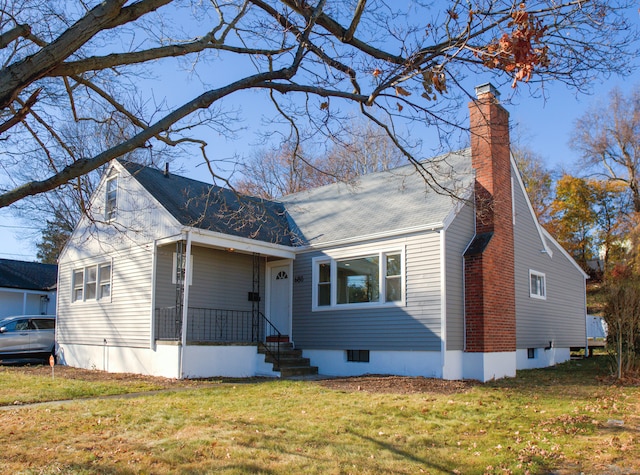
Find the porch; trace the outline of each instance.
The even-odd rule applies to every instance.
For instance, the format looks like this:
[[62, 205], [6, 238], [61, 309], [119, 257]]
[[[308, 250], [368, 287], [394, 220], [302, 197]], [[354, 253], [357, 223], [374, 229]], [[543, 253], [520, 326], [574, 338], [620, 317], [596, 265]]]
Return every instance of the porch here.
[[274, 371], [280, 371], [289, 359], [293, 360], [293, 349], [288, 337], [291, 331], [292, 260], [294, 256], [290, 248], [252, 242], [250, 246], [240, 249], [237, 242], [233, 248], [227, 238], [187, 232], [186, 236], [176, 236], [177, 240], [166, 240], [156, 244], [156, 259], [153, 304], [153, 340], [163, 346], [176, 343], [188, 353], [197, 352], [203, 366], [206, 360], [213, 366], [222, 364], [227, 357], [220, 357], [223, 348], [239, 350], [243, 345], [249, 353], [251, 345], [255, 347], [254, 354], [263, 353], [262, 360], [272, 364]]
[[[251, 311], [188, 307], [186, 314], [187, 327], [186, 338], [186, 344], [255, 344], [268, 341], [283, 341], [284, 337], [278, 329], [259, 311]], [[182, 307], [177, 306], [155, 309], [155, 325], [154, 332], [156, 341], [182, 341], [183, 337], [182, 333], [184, 312]]]
[[[281, 334], [275, 326], [260, 312], [244, 311], [224, 309], [196, 308], [189, 307], [186, 313], [186, 346], [233, 346], [246, 345], [257, 346], [257, 352], [264, 355], [265, 363], [273, 365], [273, 371], [279, 372], [282, 377], [308, 374], [317, 374], [317, 367], [310, 366], [310, 359], [302, 357], [302, 352], [293, 348], [288, 336]], [[154, 332], [156, 342], [183, 342], [182, 332], [184, 311], [179, 307], [155, 308], [155, 325]]]

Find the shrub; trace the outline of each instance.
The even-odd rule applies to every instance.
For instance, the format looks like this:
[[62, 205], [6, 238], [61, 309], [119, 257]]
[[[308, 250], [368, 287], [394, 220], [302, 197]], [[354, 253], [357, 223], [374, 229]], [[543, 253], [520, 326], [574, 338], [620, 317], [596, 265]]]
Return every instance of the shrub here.
[[640, 370], [640, 279], [635, 278], [613, 279], [607, 285], [605, 301], [604, 316], [608, 326], [607, 344], [615, 357], [616, 367], [618, 378], [622, 378], [623, 374]]

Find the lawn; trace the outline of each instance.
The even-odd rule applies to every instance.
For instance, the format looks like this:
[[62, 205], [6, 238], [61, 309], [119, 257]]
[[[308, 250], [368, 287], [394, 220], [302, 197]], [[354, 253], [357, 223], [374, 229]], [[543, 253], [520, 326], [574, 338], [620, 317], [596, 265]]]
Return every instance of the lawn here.
[[[609, 369], [605, 356], [567, 363], [556, 368], [519, 372], [518, 377], [485, 384], [444, 383], [417, 378], [362, 378], [355, 380], [311, 381], [274, 381], [270, 380], [182, 382], [110, 375], [66, 369], [52, 380], [49, 368], [0, 367], [0, 399], [10, 405], [0, 410], [0, 472], [33, 474], [74, 473], [128, 474], [201, 473], [352, 473], [357, 474], [402, 473], [542, 473], [571, 474], [640, 473], [640, 386], [614, 384], [606, 377]], [[79, 396], [87, 399], [23, 406], [9, 403], [47, 400], [47, 384], [52, 388], [50, 399], [64, 398], [64, 387], [69, 384]], [[107, 398], [93, 398], [101, 393], [112, 395]], [[144, 394], [139, 391], [165, 389]]]

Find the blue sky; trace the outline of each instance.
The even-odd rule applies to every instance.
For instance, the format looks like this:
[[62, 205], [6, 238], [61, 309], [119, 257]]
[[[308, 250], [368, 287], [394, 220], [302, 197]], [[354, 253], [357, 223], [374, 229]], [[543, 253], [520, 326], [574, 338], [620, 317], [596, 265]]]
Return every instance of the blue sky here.
[[[507, 108], [510, 112], [511, 124], [517, 134], [522, 135], [524, 143], [544, 158], [548, 166], [563, 167], [570, 171], [575, 167], [579, 155], [569, 147], [569, 139], [575, 120], [586, 112], [590, 106], [600, 99], [605, 100], [610, 90], [616, 86], [623, 88], [633, 85], [640, 85], [640, 74], [625, 79], [614, 77], [601, 84], [593, 85], [593, 95], [583, 95], [576, 97], [574, 92], [568, 90], [562, 85], [558, 84], [548, 87], [548, 95], [547, 99], [530, 97], [526, 87], [519, 91]], [[27, 223], [13, 219], [9, 210], [0, 210], [0, 258], [35, 260], [36, 250], [31, 238], [37, 230]], [[247, 153], [247, 142], [220, 144], [230, 157], [234, 152]], [[202, 180], [202, 172], [187, 168], [187, 174]], [[500, 91], [502, 98], [508, 98], [513, 92], [507, 87], [503, 87]], [[220, 138], [212, 137], [210, 143], [220, 142]]]
[[[512, 127], [516, 135], [521, 137], [521, 142], [542, 157], [550, 167], [563, 167], [568, 171], [574, 171], [579, 157], [577, 152], [570, 148], [569, 141], [575, 120], [585, 114], [587, 110], [599, 100], [606, 101], [608, 94], [613, 87], [620, 87], [623, 91], [633, 86], [640, 86], [640, 73], [636, 73], [633, 77], [622, 78], [615, 76], [591, 85], [591, 95], [577, 95], [561, 84], [546, 84], [546, 98], [530, 96], [527, 85], [520, 85], [515, 93], [507, 85], [500, 88], [501, 98], [510, 102], [506, 106], [510, 113]], [[10, 209], [0, 209], [0, 258], [35, 260], [36, 250], [34, 243], [39, 231], [32, 224], [13, 218]], [[257, 123], [260, 119], [259, 101], [255, 100], [255, 93], [243, 96], [248, 99], [241, 105], [243, 114], [248, 120], [244, 125], [248, 128], [240, 141], [231, 142], [216, 134], [206, 138], [210, 146], [210, 154], [223, 158], [230, 157], [235, 154], [249, 155], [256, 141], [251, 138], [252, 123]], [[195, 169], [191, 163], [184, 164], [187, 175], [201, 180], [205, 174], [201, 168]], [[170, 93], [191, 99], [188, 87], [174, 88]], [[471, 84], [481, 84], [486, 82], [486, 78], [479, 78]], [[635, 21], [640, 21], [638, 13], [634, 11]], [[181, 163], [177, 163], [172, 167], [177, 167]], [[222, 74], [222, 70], [215, 73]]]

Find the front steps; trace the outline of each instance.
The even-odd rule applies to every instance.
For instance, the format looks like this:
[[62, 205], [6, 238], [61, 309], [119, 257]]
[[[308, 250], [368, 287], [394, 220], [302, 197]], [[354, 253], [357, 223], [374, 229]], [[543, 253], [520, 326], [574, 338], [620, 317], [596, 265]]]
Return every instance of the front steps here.
[[[318, 374], [318, 367], [310, 365], [310, 359], [302, 357], [302, 350], [294, 348], [288, 337], [282, 336], [279, 341], [268, 341], [258, 347], [258, 352], [265, 355], [265, 362], [273, 365], [273, 370], [279, 372], [282, 378], [297, 376], [315, 375]], [[279, 350], [280, 364], [278, 365], [273, 355], [278, 355], [278, 348]], [[267, 352], [265, 345], [271, 352]]]

